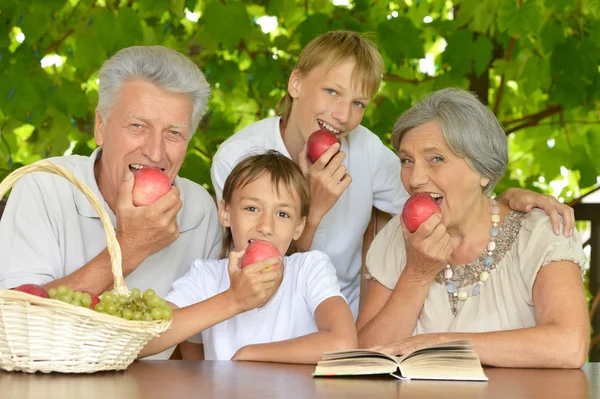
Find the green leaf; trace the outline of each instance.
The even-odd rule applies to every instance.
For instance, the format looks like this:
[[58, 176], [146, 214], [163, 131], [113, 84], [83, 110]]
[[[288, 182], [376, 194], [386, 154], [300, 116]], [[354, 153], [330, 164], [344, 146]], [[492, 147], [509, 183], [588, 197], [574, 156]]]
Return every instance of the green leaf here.
[[50, 26], [50, 15], [46, 12], [39, 10], [34, 10], [34, 11], [27, 13], [22, 20], [21, 29], [24, 35], [27, 44], [31, 45], [37, 42], [48, 30]]
[[473, 32], [463, 29], [457, 32], [453, 35], [447, 38], [447, 47], [443, 55], [444, 61], [452, 66], [451, 72], [453, 76], [461, 76], [470, 72], [472, 67], [471, 63], [472, 57], [472, 53], [471, 49], [473, 42]]
[[99, 42], [103, 48], [109, 51], [113, 49], [116, 49], [119, 38], [115, 31], [116, 19], [113, 11], [106, 9], [102, 9], [99, 13], [95, 18], [95, 23], [99, 33], [101, 33], [97, 36]]
[[[471, 30], [485, 34], [487, 34], [488, 30], [492, 27], [495, 21], [498, 12], [498, 8], [501, 3], [496, 0], [482, 0], [484, 1], [475, 0], [476, 6], [473, 15], [473, 20], [469, 26]], [[460, 12], [462, 12], [462, 7]]]
[[486, 71], [488, 67], [492, 57], [493, 45], [491, 41], [485, 36], [479, 35], [475, 41], [474, 45], [472, 46], [472, 50], [471, 54], [475, 64], [475, 71], [478, 77], [485, 71]]
[[198, 1], [196, 0], [185, 0], [185, 7], [193, 13], [197, 5]]
[[[600, 126], [593, 126], [588, 129], [586, 133], [586, 137], [588, 142], [588, 146], [590, 154], [591, 159], [593, 159], [597, 161], [600, 160]], [[600, 163], [597, 162], [597, 173], [600, 174]]]
[[136, 4], [138, 5], [140, 11], [145, 15], [162, 16], [163, 13], [169, 10], [171, 1], [163, 0], [158, 1], [154, 0], [136, 0]]
[[[555, 85], [555, 89], [553, 97], [555, 101], [562, 102], [567, 107], [573, 107], [585, 102], [586, 96], [586, 89], [588, 84], [587, 75], [598, 67], [594, 64], [593, 55], [590, 60], [590, 55], [583, 52], [580, 47], [580, 43], [574, 37], [570, 37], [563, 43], [558, 44], [554, 50], [551, 59], [551, 66], [552, 74], [557, 76]], [[585, 46], [589, 49], [590, 43]]]
[[296, 34], [299, 36], [299, 40], [301, 47], [305, 46], [312, 40], [323, 33], [328, 32], [328, 24], [329, 18], [326, 14], [315, 13], [315, 14], [308, 16], [303, 22], [299, 24], [296, 30]]
[[598, 46], [600, 47], [600, 20], [594, 20], [590, 22], [589, 30], [590, 34], [589, 35], [589, 39]]
[[540, 34], [542, 45], [543, 50], [548, 54], [556, 45], [565, 41], [564, 28], [556, 20], [550, 19], [545, 25], [542, 29]]
[[235, 1], [229, 1], [225, 4], [217, 0], [211, 0], [207, 5], [201, 18], [206, 28], [206, 33], [210, 35], [213, 39], [221, 43], [227, 48], [231, 49], [237, 46], [241, 40], [251, 32], [252, 28], [247, 11], [244, 5]]
[[577, 146], [573, 148], [573, 158], [574, 160], [573, 169], [579, 170], [580, 174], [580, 179], [579, 183], [580, 187], [588, 187], [596, 184], [597, 176], [598, 175], [596, 166], [594, 162], [590, 158], [584, 146]]
[[128, 47], [134, 45], [142, 44], [143, 34], [140, 17], [135, 11], [130, 8], [121, 8], [118, 14], [117, 23], [118, 30], [115, 34], [121, 39], [117, 41], [117, 47], [110, 49], [113, 53], [125, 47]]
[[70, 64], [77, 69], [77, 71], [80, 75], [89, 77], [91, 73], [99, 69], [104, 60], [107, 58], [107, 52], [101, 44], [97, 37], [87, 34], [82, 34], [75, 37], [72, 53], [73, 55]]
[[536, 34], [540, 31], [542, 16], [541, 18], [542, 11], [536, 0], [529, 0], [523, 4], [523, 6], [519, 8], [517, 1], [507, 0], [503, 0], [498, 11], [498, 27], [501, 32], [507, 31], [512, 36], [525, 36], [529, 34]]
[[563, 13], [566, 9], [570, 8], [572, 9], [575, 3], [571, 0], [545, 0], [546, 6], [547, 8], [551, 8], [554, 12], [559, 13]]
[[411, 20], [405, 17], [398, 17], [391, 20], [380, 23], [378, 27], [379, 39], [384, 50], [390, 58], [396, 62], [402, 62], [407, 59], [422, 58], [425, 56], [424, 51], [424, 42], [421, 37], [422, 31], [415, 27]]

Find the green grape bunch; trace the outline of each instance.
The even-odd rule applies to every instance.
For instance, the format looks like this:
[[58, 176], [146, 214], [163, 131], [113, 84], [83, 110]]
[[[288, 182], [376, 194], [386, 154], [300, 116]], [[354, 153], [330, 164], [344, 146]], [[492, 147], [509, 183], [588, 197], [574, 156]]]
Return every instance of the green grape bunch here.
[[133, 288], [130, 296], [121, 296], [108, 292], [102, 294], [101, 299], [94, 309], [95, 311], [123, 318], [129, 320], [142, 321], [165, 320], [170, 320], [172, 316], [173, 310], [164, 299], [158, 296], [153, 289], [148, 289], [142, 294], [138, 288]]
[[93, 299], [90, 293], [79, 291], [74, 291], [70, 290], [66, 285], [62, 285], [57, 288], [59, 289], [53, 288], [48, 289], [48, 294], [51, 299], [54, 299], [77, 306], [88, 308], [91, 308], [93, 303]]
[[[143, 321], [166, 320], [170, 320], [172, 316], [173, 310], [169, 304], [162, 298], [157, 295], [153, 289], [148, 289], [142, 294], [139, 289], [133, 288], [130, 296], [125, 296], [117, 295], [111, 292], [104, 292], [101, 296], [100, 302], [93, 307], [93, 310], [122, 318], [128, 320]], [[67, 286], [62, 285], [57, 288], [52, 288], [48, 291], [49, 297], [76, 306], [91, 308], [93, 300], [92, 296], [86, 292], [70, 290]]]

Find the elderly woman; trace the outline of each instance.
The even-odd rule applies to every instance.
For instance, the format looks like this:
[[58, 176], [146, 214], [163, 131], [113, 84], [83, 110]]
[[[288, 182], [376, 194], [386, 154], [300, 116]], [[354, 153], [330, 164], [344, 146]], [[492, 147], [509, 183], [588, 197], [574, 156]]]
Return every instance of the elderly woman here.
[[412, 234], [403, 226], [399, 217], [390, 221], [374, 240], [367, 256], [367, 265], [370, 276], [367, 293], [357, 321], [360, 347], [374, 347], [387, 353], [402, 354], [417, 347], [459, 339], [470, 339], [483, 364], [501, 367], [537, 367], [578, 368], [586, 361], [590, 333], [582, 276], [584, 257], [578, 232], [566, 236], [553, 234], [549, 216], [536, 209], [527, 214], [511, 210], [490, 196], [495, 184], [503, 177], [507, 164], [507, 142], [505, 133], [492, 112], [468, 92], [457, 89], [445, 89], [434, 93], [402, 115], [395, 124], [391, 142], [401, 158], [401, 181], [409, 193], [430, 193], [441, 207], [441, 213], [434, 214]]

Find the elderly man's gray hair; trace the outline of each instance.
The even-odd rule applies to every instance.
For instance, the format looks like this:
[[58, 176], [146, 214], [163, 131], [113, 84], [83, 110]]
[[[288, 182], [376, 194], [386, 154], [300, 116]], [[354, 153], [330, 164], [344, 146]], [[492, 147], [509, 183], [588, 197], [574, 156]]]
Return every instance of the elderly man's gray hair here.
[[406, 132], [421, 125], [435, 121], [439, 122], [445, 139], [452, 151], [458, 156], [463, 158], [469, 163], [470, 167], [481, 175], [488, 178], [489, 182], [483, 189], [485, 193], [490, 194], [497, 183], [504, 175], [508, 161], [508, 149], [506, 135], [500, 123], [492, 112], [478, 100], [476, 96], [462, 89], [448, 88], [430, 94], [399, 117], [394, 126], [391, 139], [393, 147], [398, 151], [402, 140]]
[[190, 133], [194, 133], [206, 109], [210, 93], [210, 87], [204, 76], [196, 64], [179, 52], [162, 46], [132, 46], [121, 50], [104, 62], [99, 72], [99, 98], [97, 110], [103, 118], [108, 118], [111, 108], [117, 100], [120, 90], [126, 81], [135, 78], [142, 78], [154, 83], [161, 88], [172, 93], [189, 95], [193, 108]]

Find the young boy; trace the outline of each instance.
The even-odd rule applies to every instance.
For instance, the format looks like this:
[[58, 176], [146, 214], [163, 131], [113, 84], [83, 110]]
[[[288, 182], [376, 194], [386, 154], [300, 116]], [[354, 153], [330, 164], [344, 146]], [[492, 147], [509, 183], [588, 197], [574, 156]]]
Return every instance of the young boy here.
[[[244, 360], [301, 363], [316, 363], [325, 351], [354, 348], [358, 345], [352, 313], [340, 291], [335, 269], [325, 253], [318, 251], [295, 253], [291, 242], [302, 234], [308, 212], [310, 199], [307, 185], [299, 167], [286, 157], [274, 151], [254, 156], [243, 160], [232, 171], [224, 185], [223, 198], [219, 205], [219, 218], [225, 230], [222, 256], [230, 256], [219, 260], [195, 260], [189, 272], [173, 284], [173, 289], [165, 299], [174, 307], [172, 328], [150, 342], [139, 355], [144, 357], [181, 342], [202, 331], [206, 360]], [[241, 268], [240, 261], [246, 247], [254, 240], [266, 240], [275, 245], [281, 254], [289, 254], [281, 258], [269, 258]], [[275, 266], [274, 270], [266, 271], [270, 266]]]
[[[246, 127], [222, 143], [213, 160], [210, 175], [219, 201], [225, 180], [236, 163], [246, 155], [272, 149], [277, 150], [298, 164], [309, 181], [311, 204], [304, 231], [297, 241], [299, 250], [317, 249], [327, 253], [336, 268], [342, 292], [347, 299], [355, 318], [358, 313], [363, 236], [370, 220], [373, 207], [393, 215], [399, 214], [408, 196], [400, 180], [400, 163], [398, 157], [372, 132], [360, 125], [366, 107], [379, 88], [383, 71], [383, 61], [374, 44], [357, 33], [346, 31], [333, 31], [322, 35], [311, 41], [302, 51], [288, 82], [287, 93], [280, 103], [281, 116], [262, 120]], [[559, 226], [557, 207], [565, 219], [565, 232], [573, 228], [572, 210], [552, 198], [523, 190], [519, 190], [499, 199], [517, 210], [529, 211], [532, 204], [540, 207], [550, 214], [555, 227]], [[307, 160], [305, 144], [311, 133], [321, 127], [336, 133], [341, 140], [341, 148], [334, 144], [314, 165]]]

